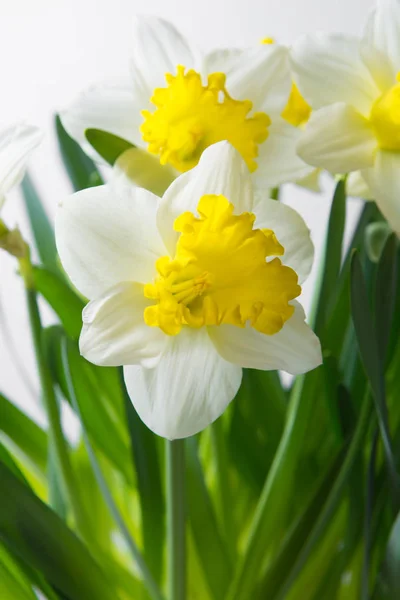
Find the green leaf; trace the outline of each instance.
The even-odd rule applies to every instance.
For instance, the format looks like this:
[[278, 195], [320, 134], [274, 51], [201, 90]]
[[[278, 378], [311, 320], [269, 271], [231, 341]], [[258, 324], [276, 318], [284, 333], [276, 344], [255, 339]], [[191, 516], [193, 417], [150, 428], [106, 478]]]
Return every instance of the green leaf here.
[[43, 267], [35, 267], [33, 271], [35, 286], [37, 290], [45, 299], [58, 316], [67, 334], [74, 339], [78, 339], [82, 328], [82, 311], [85, 305], [84, 303], [70, 287], [65, 281], [53, 272]]
[[375, 290], [375, 326], [379, 355], [383, 365], [385, 364], [390, 336], [395, 307], [398, 273], [398, 247], [397, 236], [393, 233], [388, 237], [381, 254], [378, 265]]
[[212, 597], [216, 600], [221, 600], [225, 594], [232, 576], [232, 566], [220, 532], [218, 527], [213, 505], [207, 489], [197, 451], [197, 441], [193, 438], [186, 441], [187, 481], [187, 500], [189, 521], [199, 560], [203, 568], [204, 576], [207, 581]]
[[380, 222], [375, 222], [368, 225], [365, 231], [365, 240], [366, 250], [369, 258], [372, 262], [377, 263], [379, 262], [381, 255], [391, 231], [390, 227], [386, 221], [378, 221]]
[[346, 211], [346, 195], [345, 180], [341, 179], [337, 184], [333, 198], [329, 219], [325, 246], [324, 257], [321, 263], [321, 280], [314, 322], [314, 329], [317, 335], [321, 335], [325, 326], [329, 302], [337, 285], [342, 259], [342, 250]]
[[35, 466], [43, 472], [46, 470], [47, 456], [47, 434], [35, 423], [3, 395], [0, 392], [0, 429], [18, 447]]
[[26, 209], [28, 214], [30, 225], [35, 242], [36, 247], [41, 261], [46, 268], [55, 273], [60, 273], [58, 262], [58, 258], [53, 228], [49, 220], [31, 179], [27, 172], [22, 183], [22, 190]]
[[372, 536], [372, 516], [373, 512], [375, 491], [374, 487], [375, 483], [375, 474], [377, 454], [378, 444], [378, 430], [375, 429], [373, 436], [368, 464], [366, 491], [366, 502], [364, 521], [364, 553], [363, 560], [362, 583], [362, 600], [369, 600], [370, 596], [369, 589], [370, 567], [371, 558]]
[[317, 516], [320, 512], [332, 488], [332, 481], [336, 477], [343, 460], [343, 453], [340, 454], [327, 469], [312, 497], [291, 527], [279, 547], [267, 569], [260, 583], [260, 598], [271, 598], [279, 592], [279, 590], [284, 584], [287, 577], [289, 565], [293, 565], [301, 550], [315, 522]]
[[333, 515], [341, 499], [356, 459], [361, 451], [370, 422], [371, 412], [371, 404], [368, 392], [365, 397], [362, 412], [359, 418], [356, 430], [350, 444], [345, 458], [338, 474], [332, 485], [329, 495], [322, 507], [310, 530], [301, 550], [294, 563], [289, 565], [287, 574], [284, 583], [276, 594], [272, 595], [270, 600], [285, 600], [290, 589], [296, 578], [301, 572], [318, 540], [319, 540], [330, 523]]
[[288, 517], [288, 512], [292, 498], [295, 475], [301, 456], [300, 450], [304, 444], [309, 421], [314, 418], [313, 411], [317, 395], [316, 391], [319, 380], [321, 367], [302, 377], [298, 377], [292, 391], [285, 427], [280, 443], [269, 471], [251, 524], [248, 538], [243, 555], [236, 568], [235, 577], [230, 588], [227, 598], [231, 600], [247, 600], [252, 597], [260, 572], [265, 561], [265, 557], [282, 534], [282, 530]]
[[85, 134], [88, 141], [103, 159], [111, 165], [114, 165], [115, 162], [121, 154], [130, 149], [135, 147], [133, 144], [115, 135], [99, 129], [86, 129]]
[[[114, 416], [107, 408], [109, 400], [96, 375], [101, 368], [90, 364], [80, 355], [78, 347], [74, 341], [68, 340], [69, 363], [71, 371], [71, 375], [83, 421], [94, 443], [124, 476], [127, 482], [133, 483], [133, 474], [131, 466], [127, 458], [129, 454], [129, 445], [128, 432]], [[62, 360], [61, 346], [64, 334], [61, 328], [56, 326], [46, 330], [45, 343], [53, 375], [67, 401], [73, 406], [69, 392]], [[115, 390], [115, 401], [118, 397], [118, 390]]]
[[385, 594], [378, 598], [382, 597], [388, 600], [393, 600], [400, 597], [400, 515], [399, 513], [392, 528], [387, 545], [385, 558], [382, 571], [382, 578], [384, 582]]
[[22, 585], [0, 560], [0, 597], [4, 600], [38, 600], [32, 589], [33, 588], [27, 589], [27, 587]]
[[0, 440], [0, 462], [7, 466], [7, 467], [13, 474], [16, 477], [26, 485], [29, 486], [29, 484], [14, 460], [14, 459]]
[[287, 400], [277, 373], [272, 371], [266, 372], [244, 369], [242, 383], [238, 393], [231, 406], [232, 415], [229, 433], [229, 439], [230, 450], [234, 464], [241, 474], [258, 494], [261, 490], [268, 470], [271, 465], [283, 431], [286, 416]]
[[[362, 211], [349, 244], [349, 248], [343, 262], [339, 279], [330, 299], [326, 313], [327, 315], [325, 322], [324, 337], [324, 346], [339, 360], [343, 355], [343, 346], [345, 342], [346, 332], [351, 321], [350, 310], [350, 270], [352, 251], [355, 249], [363, 250], [365, 242], [365, 229], [370, 223], [379, 218], [379, 214], [375, 204], [372, 202], [367, 202]], [[346, 362], [354, 353], [351, 346], [350, 350], [351, 354], [345, 357]]]
[[98, 185], [103, 183], [101, 176], [95, 164], [80, 147], [78, 143], [70, 137], [63, 127], [60, 117], [56, 114], [55, 121], [56, 131], [60, 150], [63, 162], [75, 191], [77, 191]]
[[25, 485], [8, 469], [4, 463], [0, 461], [0, 488], [2, 492], [0, 496], [0, 537], [27, 563], [42, 572], [52, 585], [70, 600], [87, 600], [92, 597], [98, 600], [116, 600], [116, 594], [105, 574], [92, 558], [87, 549], [55, 513], [37, 498], [29, 488]]
[[400, 492], [399, 481], [392, 446], [391, 436], [389, 428], [383, 368], [383, 362], [380, 357], [380, 350], [372, 316], [368, 301], [368, 292], [358, 254], [354, 252], [351, 267], [351, 299], [352, 313], [361, 359], [372, 390], [379, 426], [384, 448], [389, 473], [392, 483], [395, 505], [400, 509]]
[[153, 600], [163, 600], [161, 593], [156, 583], [152, 577], [137, 545], [133, 539], [120, 513], [107, 484], [89, 439], [82, 417], [71, 375], [70, 367], [71, 347], [68, 347], [68, 340], [64, 337], [62, 348], [62, 358], [69, 394], [71, 398], [72, 404], [79, 418], [82, 425], [82, 432], [84, 442], [95, 477], [105, 502], [130, 551], [135, 562], [140, 571], [150, 595]]
[[121, 384], [123, 391], [128, 429], [130, 434], [131, 450], [136, 471], [142, 520], [142, 527], [145, 559], [155, 579], [160, 582], [162, 577], [163, 563], [163, 551], [165, 543], [165, 501], [162, 486], [159, 455], [157, 446], [158, 440], [154, 433], [144, 425], [134, 408], [126, 389], [121, 368], [120, 372]]

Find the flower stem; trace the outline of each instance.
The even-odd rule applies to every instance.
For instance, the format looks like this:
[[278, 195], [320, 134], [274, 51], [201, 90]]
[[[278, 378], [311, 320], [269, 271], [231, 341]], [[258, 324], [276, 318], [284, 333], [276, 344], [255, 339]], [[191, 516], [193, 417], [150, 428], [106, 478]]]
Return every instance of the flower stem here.
[[43, 330], [37, 300], [37, 294], [34, 288], [32, 270], [29, 257], [29, 250], [26, 255], [20, 262], [20, 269], [24, 280], [30, 324], [43, 399], [48, 420], [50, 441], [53, 446], [60, 473], [64, 493], [72, 509], [77, 527], [84, 538], [87, 532], [86, 521], [82, 505], [79, 501], [78, 491], [70, 461], [67, 444], [65, 440], [61, 425], [59, 409], [54, 390], [51, 374], [45, 358], [43, 347]]
[[167, 484], [167, 546], [168, 568], [168, 600], [186, 600], [186, 518], [185, 495], [185, 471], [184, 448], [184, 440], [166, 441], [166, 462]]

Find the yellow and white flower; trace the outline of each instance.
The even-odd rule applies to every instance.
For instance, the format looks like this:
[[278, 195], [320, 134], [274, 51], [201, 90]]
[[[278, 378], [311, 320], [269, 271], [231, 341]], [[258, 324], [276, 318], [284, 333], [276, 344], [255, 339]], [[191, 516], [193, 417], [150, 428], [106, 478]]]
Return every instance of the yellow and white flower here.
[[38, 146], [42, 139], [42, 132], [37, 128], [23, 123], [19, 123], [0, 131], [0, 208], [3, 206], [7, 193], [14, 187], [20, 183], [25, 173], [27, 162], [33, 150]]
[[395, 231], [400, 234], [400, 60], [400, 2], [396, 0], [380, 0], [376, 9], [371, 13], [362, 39], [342, 34], [317, 34], [304, 36], [292, 49], [292, 62], [300, 90], [311, 104], [314, 110], [298, 147], [299, 155], [311, 165], [325, 168], [334, 173], [344, 173], [360, 170], [379, 206]]
[[59, 206], [56, 221], [56, 239], [61, 260], [73, 283], [90, 301], [83, 313], [83, 328], [80, 341], [81, 353], [94, 364], [112, 366], [123, 365], [126, 384], [134, 406], [145, 423], [158, 434], [171, 439], [189, 436], [203, 429], [220, 415], [234, 397], [240, 385], [243, 367], [267, 370], [281, 369], [294, 374], [306, 372], [322, 363], [319, 340], [305, 322], [304, 311], [295, 299], [301, 294], [300, 285], [309, 273], [313, 258], [313, 247], [306, 224], [294, 210], [259, 193], [255, 204], [250, 175], [245, 162], [229, 143], [221, 142], [205, 150], [198, 165], [175, 180], [161, 199], [150, 192], [135, 186], [118, 169], [109, 184], [75, 193]]
[[[67, 110], [60, 114], [64, 127], [86, 150], [91, 151], [84, 134], [88, 128], [98, 128], [115, 134], [152, 153], [173, 177], [194, 167], [205, 149], [218, 141], [227, 140], [240, 152], [252, 174], [255, 185], [264, 189], [306, 177], [312, 170], [297, 155], [295, 148], [300, 134], [298, 128], [292, 126], [280, 115], [287, 104], [292, 85], [287, 48], [276, 44], [259, 46], [244, 50], [232, 49], [218, 50], [202, 57], [170, 23], [154, 17], [141, 17], [136, 19], [132, 38], [134, 42], [131, 65], [131, 83], [126, 86], [97, 85], [89, 89]], [[137, 176], [141, 176], [142, 164], [139, 164]], [[131, 177], [136, 175], [130, 168]]]

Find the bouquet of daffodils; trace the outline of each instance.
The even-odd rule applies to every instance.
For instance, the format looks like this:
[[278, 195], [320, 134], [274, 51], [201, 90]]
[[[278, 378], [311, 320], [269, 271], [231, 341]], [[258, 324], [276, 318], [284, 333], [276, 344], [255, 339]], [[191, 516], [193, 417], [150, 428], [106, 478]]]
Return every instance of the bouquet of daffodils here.
[[[0, 393], [0, 597], [5, 600], [395, 600], [400, 598], [400, 291], [398, 235], [400, 231], [400, 0], [380, 0], [368, 19], [363, 36], [311, 34], [285, 47], [271, 39], [247, 49], [219, 49], [201, 56], [170, 23], [149, 16], [136, 19], [130, 76], [125, 87], [101, 84], [90, 88], [55, 118], [60, 151], [75, 193], [59, 199], [55, 225], [50, 224], [25, 166], [41, 139], [43, 133], [26, 123], [6, 128], [0, 135], [0, 203], [12, 187], [21, 184], [33, 235], [29, 245], [23, 232], [0, 219], [0, 248], [15, 257], [26, 300], [48, 428], [43, 430]], [[301, 304], [302, 285], [312, 269], [314, 252], [309, 230], [301, 215], [278, 200], [282, 184], [290, 182], [317, 190], [323, 169], [337, 178], [312, 311], [306, 316]], [[348, 244], [344, 244], [347, 196], [366, 199]], [[77, 417], [80, 431], [72, 442], [61, 422], [61, 409], [68, 402]], [[49, 304], [59, 323], [45, 328], [37, 300]]]

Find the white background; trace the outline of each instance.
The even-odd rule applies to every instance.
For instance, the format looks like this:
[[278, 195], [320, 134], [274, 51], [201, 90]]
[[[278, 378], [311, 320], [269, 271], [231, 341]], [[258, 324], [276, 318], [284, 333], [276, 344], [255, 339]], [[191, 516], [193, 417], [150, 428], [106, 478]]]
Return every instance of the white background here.
[[[270, 36], [283, 43], [289, 44], [299, 35], [317, 30], [342, 31], [359, 34], [373, 0], [190, 0], [0, 0], [0, 128], [22, 118], [43, 128], [46, 133], [45, 141], [32, 160], [31, 171], [52, 220], [59, 198], [71, 191], [59, 159], [52, 125], [53, 113], [66, 105], [88, 84], [98, 81], [128, 77], [129, 51], [131, 40], [131, 18], [136, 13], [156, 14], [173, 21], [190, 40], [205, 50], [223, 46], [247, 46], [255, 44], [265, 37]], [[2, 310], [0, 333], [0, 390], [41, 422], [43, 417], [38, 400], [38, 386], [21, 283], [15, 272], [15, 263], [2, 252], [0, 258], [0, 299]], [[300, 211], [310, 227], [319, 258], [330, 203], [331, 183], [327, 180], [323, 194], [315, 195], [290, 185], [285, 188], [285, 200]], [[25, 235], [30, 235], [19, 193], [12, 193], [2, 216], [9, 226], [18, 223]], [[308, 309], [316, 271], [314, 267], [313, 276], [304, 289], [304, 304]], [[12, 355], [12, 345], [19, 356], [28, 381], [21, 374]], [[350, 223], [354, 218], [358, 205], [355, 200], [349, 206]], [[44, 310], [46, 322], [51, 322], [53, 318], [49, 310]], [[7, 337], [4, 325], [9, 332], [13, 343]]]

